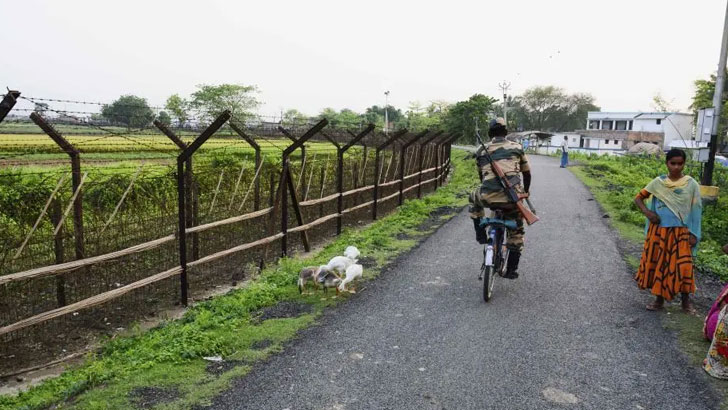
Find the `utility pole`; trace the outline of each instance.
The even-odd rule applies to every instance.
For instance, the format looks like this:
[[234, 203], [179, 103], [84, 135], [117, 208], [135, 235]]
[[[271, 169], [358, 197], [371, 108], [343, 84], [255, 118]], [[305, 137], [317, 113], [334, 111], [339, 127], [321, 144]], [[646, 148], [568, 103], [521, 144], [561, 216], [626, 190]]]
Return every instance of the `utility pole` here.
[[706, 165], [701, 183], [708, 186], [712, 185], [712, 180], [715, 158], [718, 142], [718, 131], [722, 106], [722, 98], [725, 80], [726, 62], [726, 58], [728, 55], [728, 4], [727, 4], [722, 41], [714, 94], [713, 98], [714, 116], [710, 142], [709, 145], [709, 157]]
[[388, 135], [388, 97], [390, 93], [388, 90], [384, 92], [385, 96], [385, 118], [384, 131], [385, 135]]
[[511, 86], [510, 82], [506, 82], [505, 79], [503, 82], [499, 84], [500, 89], [501, 88], [503, 96], [503, 115], [506, 126], [507, 128], [507, 92]]

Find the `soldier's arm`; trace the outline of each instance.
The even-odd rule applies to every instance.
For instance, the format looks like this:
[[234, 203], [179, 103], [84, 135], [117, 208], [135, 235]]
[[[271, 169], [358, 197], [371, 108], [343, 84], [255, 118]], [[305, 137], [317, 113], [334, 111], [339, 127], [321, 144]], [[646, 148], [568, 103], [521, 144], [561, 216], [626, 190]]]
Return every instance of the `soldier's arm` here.
[[522, 154], [521, 158], [520, 163], [521, 172], [523, 176], [523, 183], [525, 192], [528, 193], [530, 188], [531, 182], [531, 177], [530, 164], [526, 155]]

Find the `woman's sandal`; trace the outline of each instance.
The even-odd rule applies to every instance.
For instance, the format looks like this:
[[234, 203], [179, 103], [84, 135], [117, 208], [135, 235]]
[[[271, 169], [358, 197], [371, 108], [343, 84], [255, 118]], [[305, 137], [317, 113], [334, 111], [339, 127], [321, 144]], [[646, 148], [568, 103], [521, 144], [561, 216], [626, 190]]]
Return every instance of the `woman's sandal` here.
[[659, 311], [664, 309], [664, 302], [659, 302], [653, 301], [653, 302], [647, 305], [646, 304], [646, 309], [650, 311]]

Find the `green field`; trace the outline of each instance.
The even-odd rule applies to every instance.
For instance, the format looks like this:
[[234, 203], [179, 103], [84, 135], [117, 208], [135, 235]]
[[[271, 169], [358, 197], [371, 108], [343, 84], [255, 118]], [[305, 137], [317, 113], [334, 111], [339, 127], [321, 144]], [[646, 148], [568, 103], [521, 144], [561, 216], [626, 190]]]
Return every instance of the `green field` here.
[[[105, 136], [93, 135], [68, 135], [64, 137], [81, 152], [81, 161], [91, 164], [112, 164], [122, 162], [139, 162], [143, 160], [159, 163], [173, 163], [180, 150], [172, 141], [161, 135], [138, 134]], [[0, 134], [0, 165], [20, 167], [55, 166], [68, 164], [68, 156], [45, 134]], [[216, 155], [252, 156], [255, 150], [242, 139], [228, 134], [221, 133], [212, 137], [201, 147], [195, 156]], [[291, 141], [278, 138], [265, 138], [257, 137], [256, 141], [260, 144], [262, 156], [280, 157], [283, 149], [290, 145]], [[312, 152], [335, 153], [335, 147], [327, 142], [310, 142], [305, 145]], [[182, 140], [189, 144], [195, 137], [192, 136], [184, 136]]]

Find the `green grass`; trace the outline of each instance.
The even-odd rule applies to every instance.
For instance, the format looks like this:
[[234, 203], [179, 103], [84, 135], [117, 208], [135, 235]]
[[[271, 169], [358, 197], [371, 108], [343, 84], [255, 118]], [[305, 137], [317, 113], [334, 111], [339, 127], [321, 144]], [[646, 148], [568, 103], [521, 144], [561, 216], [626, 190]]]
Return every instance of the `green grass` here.
[[[644, 219], [630, 199], [647, 182], [663, 170], [652, 160], [635, 158], [627, 159], [606, 158], [580, 155], [578, 159], [579, 165], [568, 168], [591, 190], [595, 198], [609, 215], [611, 224], [619, 233], [622, 238], [636, 245], [642, 245], [644, 241]], [[663, 317], [663, 326], [675, 333], [682, 351], [687, 355], [692, 366], [700, 367], [710, 345], [703, 337], [703, 317], [684, 314], [680, 308], [668, 306], [667, 313]], [[719, 237], [710, 229], [717, 224], [721, 226], [721, 221], [717, 221], [725, 213], [726, 201], [722, 199], [715, 205], [708, 205], [704, 211], [703, 222], [705, 241], [700, 244], [696, 267], [705, 273], [716, 274], [723, 279], [728, 279], [728, 257], [719, 253], [717, 244], [726, 238]], [[712, 386], [724, 397], [720, 408], [728, 410], [728, 383], [707, 376]], [[631, 270], [636, 272], [639, 266], [639, 255], [625, 254], [624, 258]], [[723, 196], [728, 195], [723, 187]]]
[[[664, 163], [648, 158], [575, 155], [579, 165], [570, 168], [575, 175], [589, 187], [595, 198], [609, 215], [613, 226], [618, 230], [622, 237], [638, 245], [643, 244], [645, 218], [633, 202], [635, 195], [653, 178], [667, 172]], [[728, 280], [728, 255], [724, 255], [721, 249], [722, 244], [728, 243], [728, 183], [723, 180], [725, 169], [720, 168], [715, 178], [721, 189], [721, 196], [715, 204], [708, 204], [703, 207], [702, 237], [699, 247], [695, 265], [701, 273], [714, 275], [724, 280]]]
[[[84, 363], [17, 396], [0, 396], [0, 409], [38, 409], [47, 407], [89, 409], [133, 407], [131, 392], [140, 387], [174, 387], [180, 395], [174, 402], [162, 404], [157, 408], [188, 408], [196, 404], [203, 404], [228, 387], [231, 380], [246, 375], [251, 364], [281, 350], [284, 343], [294, 337], [298, 331], [312, 324], [324, 309], [347, 298], [321, 300], [321, 294], [300, 296], [296, 286], [297, 273], [304, 266], [323, 263], [350, 244], [356, 245], [365, 257], [373, 257], [377, 266], [364, 271], [367, 278], [376, 277], [386, 263], [416, 245], [418, 241], [429, 233], [414, 229], [431, 218], [431, 212], [444, 207], [453, 207], [452, 212], [439, 217], [439, 223], [447, 219], [468, 202], [466, 193], [478, 183], [474, 165], [465, 160], [463, 151], [453, 151], [454, 171], [450, 183], [420, 200], [408, 201], [395, 212], [362, 229], [349, 229], [316, 254], [305, 259], [297, 258], [282, 259], [277, 264], [266, 269], [245, 288], [236, 290], [190, 308], [181, 319], [167, 322], [154, 329], [109, 341], [96, 353], [90, 354]], [[311, 305], [311, 312], [294, 318], [267, 320], [259, 323], [255, 319], [256, 311], [283, 301], [294, 301]], [[219, 355], [228, 360], [239, 360], [243, 364], [215, 377], [204, 370], [207, 364], [201, 357]], [[263, 350], [253, 349], [255, 342], [266, 340], [271, 344]], [[404, 231], [412, 236], [400, 241], [396, 235]]]

